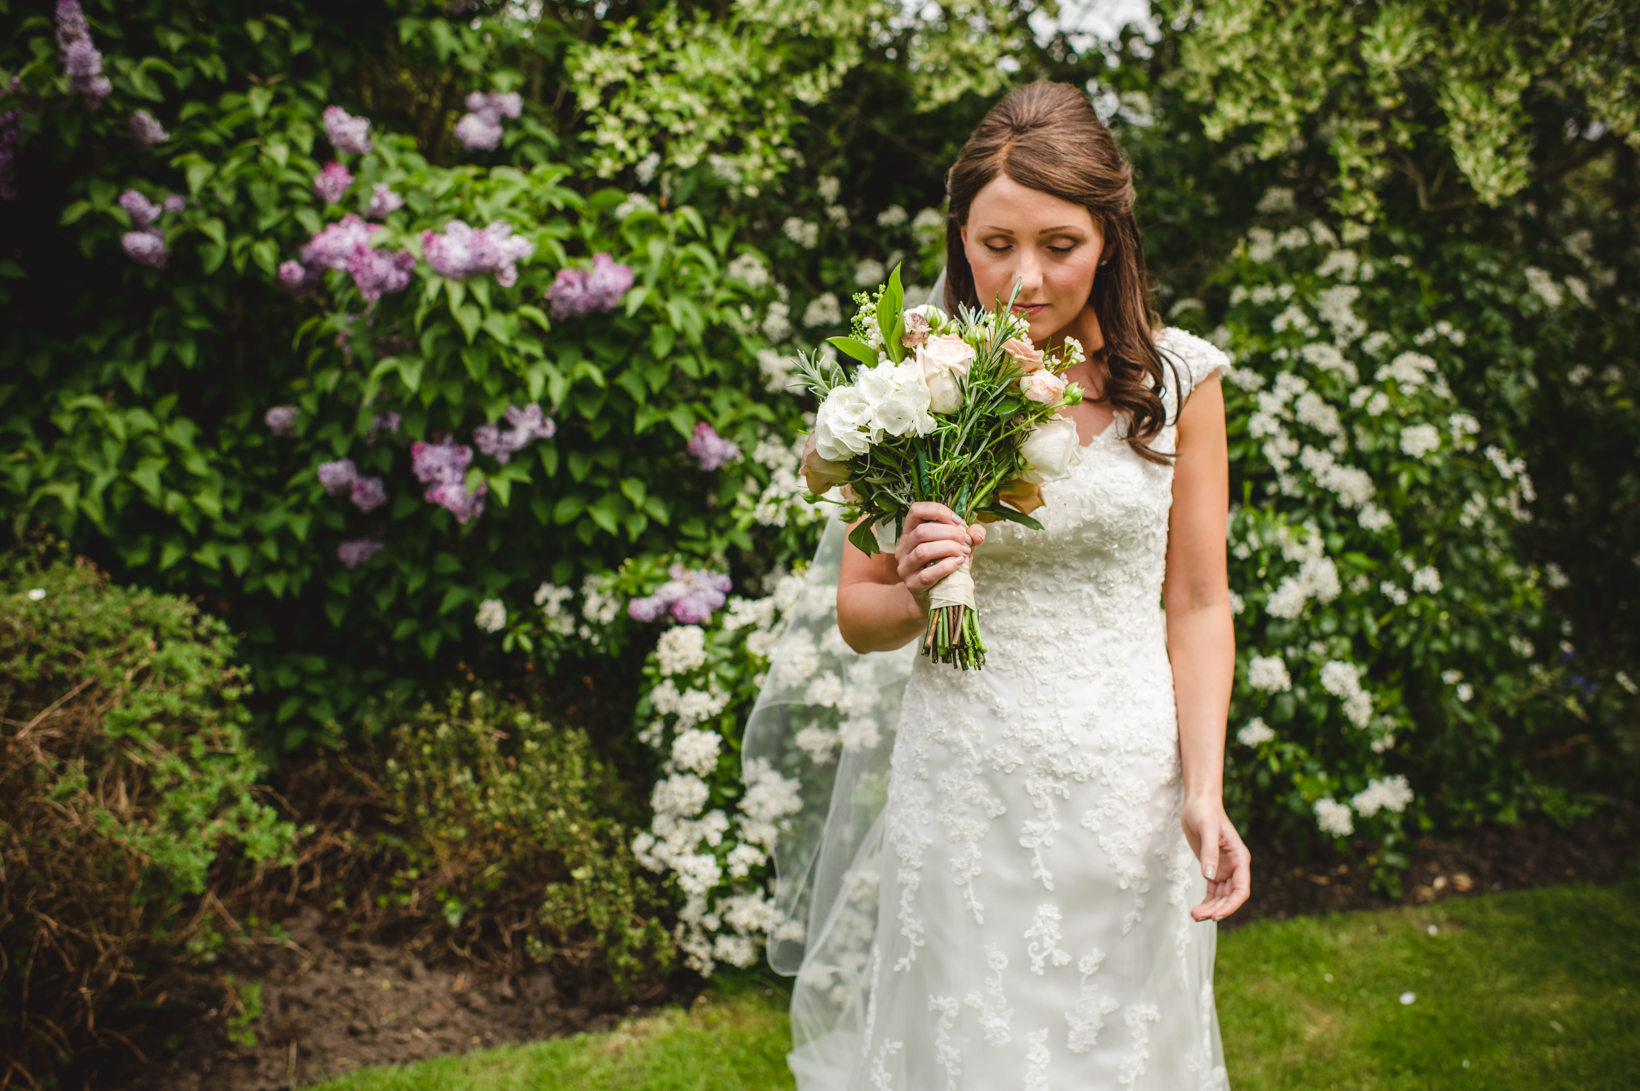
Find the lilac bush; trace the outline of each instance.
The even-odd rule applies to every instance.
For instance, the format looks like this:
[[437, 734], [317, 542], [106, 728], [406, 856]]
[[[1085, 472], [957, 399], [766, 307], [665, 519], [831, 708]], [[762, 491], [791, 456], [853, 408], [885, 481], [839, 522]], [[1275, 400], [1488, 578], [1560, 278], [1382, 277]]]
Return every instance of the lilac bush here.
[[326, 270], [348, 271], [366, 301], [375, 302], [384, 295], [403, 290], [409, 284], [416, 260], [408, 250], [392, 252], [372, 248], [369, 241], [381, 226], [367, 223], [355, 214], [349, 213], [341, 220], [322, 229], [300, 250], [300, 261], [286, 261], [279, 266], [278, 280], [282, 287], [295, 293], [318, 287]]
[[374, 220], [384, 220], [388, 214], [404, 207], [404, 197], [393, 191], [387, 183], [374, 183], [366, 214], [367, 218]]
[[319, 174], [315, 176], [313, 186], [314, 192], [325, 205], [334, 204], [339, 202], [353, 183], [353, 176], [343, 164], [333, 160], [325, 164]]
[[469, 492], [465, 483], [466, 471], [473, 457], [471, 447], [454, 443], [452, 438], [446, 437], [436, 444], [417, 440], [411, 448], [413, 474], [428, 486], [423, 499], [445, 508], [455, 516], [458, 522], [464, 524], [483, 513], [487, 484], [481, 481], [476, 490]]
[[481, 452], [503, 463], [508, 462], [512, 454], [538, 438], [552, 438], [556, 433], [556, 423], [546, 416], [540, 406], [533, 403], [522, 407], [510, 406], [505, 410], [505, 419], [512, 426], [505, 430], [492, 423], [481, 425], [474, 430], [474, 442]]
[[121, 238], [121, 244], [124, 251], [130, 258], [138, 263], [157, 270], [165, 267], [168, 257], [163, 234], [159, 229], [150, 227], [126, 233]]
[[71, 90], [80, 96], [89, 109], [96, 109], [112, 91], [112, 86], [107, 77], [102, 74], [103, 58], [92, 42], [88, 25], [78, 0], [57, 0], [55, 11], [56, 35], [65, 70], [69, 77]]
[[407, 249], [392, 253], [360, 245], [349, 255], [347, 268], [364, 299], [373, 303], [385, 295], [403, 290], [409, 283], [416, 259]]
[[320, 464], [316, 473], [319, 481], [330, 495], [339, 495], [348, 492], [358, 475], [354, 461], [345, 458]]
[[133, 140], [140, 146], [146, 149], [170, 139], [170, 135], [153, 115], [144, 109], [138, 109], [129, 118], [129, 129]]
[[653, 622], [666, 613], [681, 624], [699, 624], [709, 620], [713, 612], [725, 605], [732, 582], [728, 575], [707, 570], [691, 570], [678, 563], [669, 569], [670, 580], [649, 596], [632, 599], [628, 605], [629, 616], [639, 622]]
[[296, 435], [296, 422], [299, 412], [298, 408], [292, 404], [269, 408], [264, 415], [264, 422], [271, 432], [278, 436], [290, 437]]
[[702, 421], [697, 424], [692, 437], [686, 445], [687, 452], [698, 461], [702, 471], [710, 472], [741, 458], [741, 450], [738, 444], [722, 437], [706, 422]]
[[365, 155], [373, 149], [368, 133], [370, 122], [367, 118], [352, 116], [338, 106], [330, 105], [323, 111], [322, 120], [327, 138], [336, 151]]
[[495, 150], [503, 137], [502, 117], [515, 119], [521, 116], [522, 98], [516, 93], [492, 93], [474, 92], [467, 96], [466, 103], [468, 110], [456, 124], [453, 135], [469, 150]]
[[359, 477], [352, 481], [350, 487], [350, 498], [353, 504], [363, 512], [370, 512], [386, 503], [387, 495], [382, 479], [378, 477]]
[[164, 210], [163, 206], [155, 204], [139, 192], [128, 188], [118, 198], [119, 205], [127, 211], [136, 227], [143, 228], [150, 226], [158, 219]]
[[384, 547], [385, 543], [374, 539], [355, 539], [341, 542], [337, 549], [337, 557], [346, 568], [355, 569], [366, 562]]
[[572, 268], [561, 269], [547, 294], [553, 318], [560, 321], [593, 313], [611, 311], [634, 284], [634, 273], [631, 266], [615, 262], [608, 253], [594, 254], [593, 267], [590, 272]]
[[498, 220], [481, 229], [473, 229], [461, 220], [451, 220], [442, 235], [431, 231], [423, 231], [423, 255], [438, 274], [458, 280], [486, 273], [493, 273], [499, 286], [510, 287], [517, 283], [516, 263], [529, 257], [534, 252], [534, 244], [527, 239], [513, 235], [509, 224]]

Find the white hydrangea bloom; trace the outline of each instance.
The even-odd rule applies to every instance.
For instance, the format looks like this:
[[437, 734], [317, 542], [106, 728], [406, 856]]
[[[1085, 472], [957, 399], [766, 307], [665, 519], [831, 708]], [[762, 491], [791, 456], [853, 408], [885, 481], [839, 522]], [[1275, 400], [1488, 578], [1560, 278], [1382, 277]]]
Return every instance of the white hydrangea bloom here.
[[702, 667], [706, 662], [706, 632], [698, 625], [685, 625], [668, 629], [660, 636], [656, 650], [659, 672], [664, 677], [685, 673]]
[[1414, 794], [1404, 776], [1397, 775], [1369, 781], [1368, 787], [1354, 796], [1351, 801], [1355, 810], [1364, 817], [1371, 817], [1384, 810], [1399, 814], [1414, 800]]
[[561, 587], [544, 582], [537, 589], [534, 596], [534, 602], [541, 610], [544, 626], [549, 632], [564, 636], [574, 635], [576, 629], [576, 623], [573, 615], [567, 608], [568, 601], [574, 597], [571, 588]]
[[1414, 572], [1412, 576], [1412, 587], [1415, 592], [1438, 593], [1442, 588], [1442, 582], [1438, 570], [1432, 566], [1425, 566]]
[[504, 629], [507, 623], [507, 609], [501, 600], [492, 598], [482, 601], [475, 615], [475, 623], [482, 631], [494, 633]]
[[813, 328], [818, 326], [835, 325], [843, 320], [837, 296], [833, 293], [827, 292], [819, 295], [810, 300], [803, 314], [802, 323], [805, 327]]
[[752, 868], [762, 866], [768, 862], [767, 854], [755, 846], [743, 843], [735, 846], [727, 855], [726, 861], [730, 876], [734, 878], [746, 878]]
[[676, 773], [656, 783], [651, 795], [651, 805], [657, 815], [671, 815], [687, 817], [697, 814], [709, 799], [710, 788], [700, 776], [686, 773]]
[[1369, 502], [1362, 507], [1358, 519], [1359, 524], [1365, 529], [1373, 532], [1377, 532], [1387, 529], [1393, 525], [1394, 521], [1391, 515], [1375, 504]]
[[834, 760], [837, 748], [841, 745], [842, 739], [838, 731], [825, 729], [814, 724], [797, 731], [794, 737], [795, 744], [806, 753], [816, 765], [825, 765]]
[[582, 586], [582, 617], [587, 621], [595, 624], [606, 625], [611, 624], [619, 614], [622, 604], [619, 596], [610, 592], [608, 588], [608, 578], [600, 575], [588, 575], [584, 580]]
[[907, 211], [900, 205], [891, 205], [878, 214], [876, 222], [879, 227], [890, 229], [906, 223], [908, 219]]
[[1252, 688], [1274, 692], [1291, 690], [1291, 679], [1284, 660], [1278, 656], [1254, 656], [1249, 660], [1248, 683]]
[[1262, 743], [1274, 740], [1275, 732], [1265, 724], [1261, 717], [1253, 717], [1237, 734], [1237, 738], [1240, 743], [1246, 746], [1255, 747]]
[[801, 809], [798, 781], [783, 777], [766, 759], [756, 758], [746, 762], [744, 769], [745, 792], [741, 801], [740, 832], [743, 840], [771, 850], [775, 847], [783, 820]]
[[1439, 431], [1434, 424], [1416, 424], [1403, 428], [1399, 443], [1401, 451], [1409, 457], [1420, 458], [1440, 447], [1441, 439]]
[[1529, 266], [1524, 271], [1530, 290], [1536, 294], [1551, 308], [1560, 306], [1564, 298], [1562, 290], [1551, 274], [1539, 267]]
[[672, 764], [678, 769], [705, 777], [715, 769], [722, 749], [723, 739], [717, 732], [693, 729], [679, 733], [674, 741], [671, 751]]
[[782, 231], [789, 239], [805, 249], [812, 249], [818, 244], [819, 223], [811, 221], [806, 221], [799, 217], [794, 216], [786, 219], [782, 226]]
[[886, 272], [881, 262], [870, 258], [864, 258], [857, 263], [854, 273], [854, 283], [859, 286], [869, 288], [875, 287], [883, 282], [886, 276]]
[[1346, 804], [1341, 804], [1329, 797], [1325, 797], [1316, 801], [1313, 808], [1319, 829], [1323, 832], [1336, 837], [1348, 836], [1353, 833], [1353, 817], [1350, 807]]
[[793, 329], [790, 319], [790, 306], [786, 302], [776, 301], [770, 304], [761, 326], [762, 333], [770, 342], [778, 344], [786, 340], [790, 335]]

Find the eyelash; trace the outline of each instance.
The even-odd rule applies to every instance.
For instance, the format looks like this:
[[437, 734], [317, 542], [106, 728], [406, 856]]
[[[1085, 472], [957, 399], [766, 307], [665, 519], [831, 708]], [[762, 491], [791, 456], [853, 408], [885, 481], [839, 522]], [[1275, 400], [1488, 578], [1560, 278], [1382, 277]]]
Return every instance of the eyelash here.
[[[1058, 255], [1064, 255], [1069, 253], [1077, 247], [1074, 244], [1066, 247], [1048, 247], [1047, 249], [1051, 252]], [[1004, 254], [1013, 248], [1011, 246], [999, 248], [994, 247], [987, 243], [985, 245], [987, 250], [994, 254]]]

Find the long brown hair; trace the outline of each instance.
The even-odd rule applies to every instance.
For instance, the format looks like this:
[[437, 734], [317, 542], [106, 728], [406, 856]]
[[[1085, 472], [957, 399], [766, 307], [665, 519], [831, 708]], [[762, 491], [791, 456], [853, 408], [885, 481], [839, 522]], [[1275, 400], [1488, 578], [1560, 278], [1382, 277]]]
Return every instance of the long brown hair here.
[[946, 308], [955, 315], [958, 305], [980, 306], [961, 236], [974, 197], [1001, 173], [1022, 185], [1087, 208], [1104, 233], [1104, 248], [1089, 298], [1103, 332], [1104, 349], [1089, 356], [1102, 373], [1103, 401], [1129, 416], [1126, 440], [1136, 453], [1152, 462], [1166, 463], [1173, 454], [1151, 450], [1149, 443], [1167, 423], [1161, 393], [1165, 362], [1153, 336], [1160, 323], [1149, 304], [1148, 281], [1140, 235], [1133, 212], [1132, 168], [1084, 93], [1068, 84], [1039, 81], [1013, 91], [989, 111], [970, 137], [948, 175], [949, 213], [947, 227]]

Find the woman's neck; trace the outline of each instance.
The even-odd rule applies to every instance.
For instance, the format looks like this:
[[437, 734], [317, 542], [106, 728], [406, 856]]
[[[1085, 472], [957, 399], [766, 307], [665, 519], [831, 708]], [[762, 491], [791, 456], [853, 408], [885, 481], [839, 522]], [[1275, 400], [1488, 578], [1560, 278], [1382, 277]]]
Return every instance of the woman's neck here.
[[1086, 357], [1083, 363], [1066, 371], [1066, 377], [1079, 383], [1090, 401], [1099, 402], [1103, 394], [1103, 370], [1094, 361], [1094, 355], [1104, 348], [1104, 340], [1101, 327], [1096, 313], [1091, 305], [1086, 305], [1074, 320], [1048, 338], [1046, 347], [1060, 347], [1067, 337], [1074, 337], [1082, 344]]

